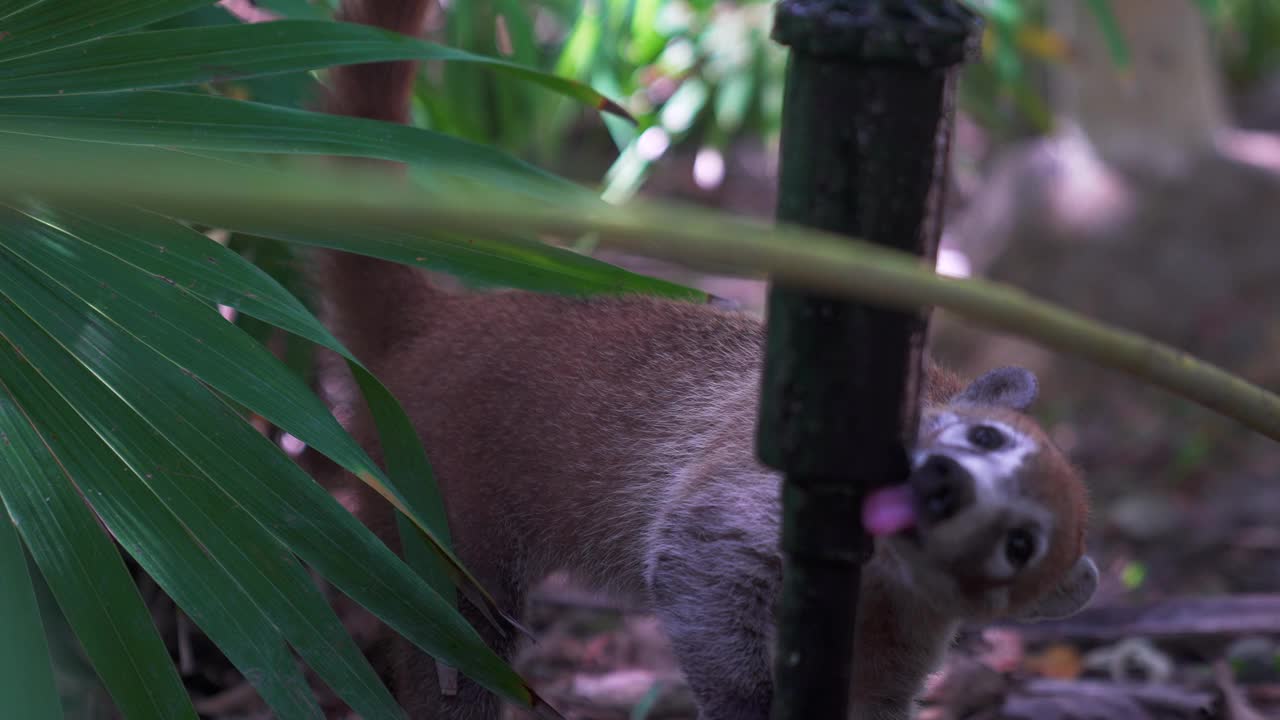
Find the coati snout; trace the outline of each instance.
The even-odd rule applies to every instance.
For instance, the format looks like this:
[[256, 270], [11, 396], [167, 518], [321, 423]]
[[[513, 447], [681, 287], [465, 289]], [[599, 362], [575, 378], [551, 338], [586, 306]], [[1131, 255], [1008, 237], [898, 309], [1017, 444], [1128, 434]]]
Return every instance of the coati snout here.
[[1096, 585], [1096, 569], [1083, 552], [1083, 525], [1087, 517], [1087, 499], [1079, 476], [1039, 425], [1025, 413], [1038, 392], [1033, 374], [1021, 368], [1002, 368], [980, 377], [946, 403], [926, 409], [913, 455], [913, 469], [906, 482], [870, 493], [864, 505], [863, 521], [867, 531], [878, 537], [907, 584], [926, 597], [945, 598], [952, 608], [972, 618], [1021, 613], [1039, 616], [1077, 610]]
[[923, 463], [913, 471], [908, 480], [919, 521], [926, 523], [939, 523], [951, 518], [974, 502], [974, 478], [959, 462], [944, 454], [937, 454], [926, 457]]

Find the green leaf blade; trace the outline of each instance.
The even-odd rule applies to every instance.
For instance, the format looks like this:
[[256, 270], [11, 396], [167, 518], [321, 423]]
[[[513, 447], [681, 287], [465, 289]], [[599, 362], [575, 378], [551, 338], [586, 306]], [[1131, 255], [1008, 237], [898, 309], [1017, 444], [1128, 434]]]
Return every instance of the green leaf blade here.
[[[263, 692], [276, 711], [292, 717], [316, 717], [319, 712], [296, 667], [280, 641], [282, 637], [356, 710], [368, 717], [398, 716], [399, 710], [311, 580], [284, 547], [215, 484], [72, 358], [59, 354], [51, 339], [41, 338], [37, 328], [11, 309], [0, 308], [0, 327], [31, 356], [40, 358], [39, 373], [28, 367], [20, 393], [38, 401], [58, 442], [68, 447], [64, 462], [85, 469], [79, 476], [87, 496], [120, 541], [193, 618]], [[86, 435], [93, 433], [111, 446], [111, 451]], [[61, 396], [48, 384], [56, 379]], [[83, 420], [69, 406], [74, 401]]]
[[[51, 336], [176, 447], [228, 495], [238, 498], [246, 512], [337, 586], [413, 642], [500, 695], [528, 707], [534, 700], [529, 688], [482, 641], [471, 626], [301, 469], [189, 375], [151, 352], [137, 340], [106, 321], [36, 283], [23, 282], [13, 261], [0, 262], [0, 287]], [[47, 357], [32, 361], [41, 366], [56, 359]], [[111, 425], [111, 417], [98, 417], [100, 424]]]
[[482, 56], [362, 25], [308, 20], [284, 20], [276, 22], [152, 31], [101, 38], [66, 49], [44, 52], [20, 64], [0, 65], [0, 97], [94, 93], [181, 86], [322, 68], [335, 65], [395, 60], [443, 61], [472, 63], [535, 84], [602, 111], [629, 117], [623, 108], [582, 83], [498, 59]]
[[[137, 717], [197, 718], [193, 707], [120, 556], [32, 426], [29, 413], [15, 404], [10, 391], [0, 393], [0, 428], [8, 440], [0, 457], [0, 496], [100, 677], [124, 715]], [[0, 380], [14, 377], [13, 367], [0, 364]]]
[[[18, 99], [0, 104], [0, 150], [16, 160], [37, 142], [46, 162], [60, 152], [72, 157], [107, 151], [124, 153], [145, 164], [151, 155], [177, 155], [168, 150], [85, 145], [82, 140], [128, 144], [163, 144], [176, 149], [303, 154], [342, 154], [419, 163], [429, 184], [441, 183], [451, 187], [500, 188], [546, 203], [591, 207], [603, 204], [583, 189], [494, 150], [414, 128], [195, 95], [144, 92], [117, 96]], [[638, 293], [701, 301], [707, 294], [677, 284], [641, 275], [568, 250], [528, 240], [462, 236], [435, 231], [408, 232], [371, 228], [366, 240], [299, 216], [269, 218], [267, 222], [243, 223], [218, 213], [186, 218], [273, 238], [356, 252], [451, 273], [475, 283], [577, 295], [604, 293]], [[201, 171], [208, 174], [236, 167], [229, 158], [210, 158]], [[33, 141], [32, 135], [64, 138], [78, 142]], [[165, 116], [166, 122], [157, 126], [156, 116]]]
[[13, 98], [0, 104], [0, 132], [129, 145], [161, 146], [191, 150], [314, 155], [344, 155], [414, 163], [443, 169], [449, 175], [477, 181], [507, 181], [511, 188], [551, 200], [556, 192], [587, 194], [581, 188], [490, 147], [422, 129], [364, 119], [343, 117], [207, 95], [161, 91], [143, 91], [95, 96]]
[[63, 719], [48, 646], [31, 577], [21, 541], [7, 513], [0, 513], [0, 577], [4, 580], [0, 587], [0, 618], [4, 618], [8, 632], [7, 641], [0, 646], [0, 695], [9, 711], [16, 716], [36, 720], [59, 720]]
[[[286, 430], [387, 494], [424, 531], [425, 539], [464, 590], [492, 615], [502, 614], [489, 596], [459, 563], [438, 533], [443, 521], [443, 510], [436, 510], [437, 524], [420, 518], [401, 493], [346, 432], [308, 388], [264, 348], [207, 307], [178, 290], [169, 278], [144, 276], [110, 254], [12, 210], [2, 218], [10, 232], [0, 237], [1, 244], [181, 368]], [[418, 442], [415, 438], [399, 445], [399, 452], [406, 452]], [[401, 421], [399, 437], [409, 430], [407, 421]], [[217, 263], [214, 254], [204, 259]]]
[[[44, 380], [6, 343], [0, 343], [0, 357], [7, 367], [16, 369], [15, 398], [28, 407], [40, 407], [43, 422], [50, 430], [42, 436], [121, 544], [236, 664], [282, 718], [319, 718], [320, 712], [286, 645], [260, 607], [253, 603], [175, 519], [100, 442]], [[12, 308], [0, 308], [7, 337], [23, 337], [13, 331]], [[68, 383], [83, 388], [84, 383]]]
[[0, 64], [33, 54], [82, 43], [111, 33], [125, 31], [212, 4], [217, 0], [115, 0], [111, 2], [96, 0], [31, 0], [22, 8], [5, 12], [0, 19]]
[[[408, 503], [425, 521], [444, 546], [451, 547], [447, 518], [432, 469], [410, 420], [392, 394], [343, 347], [296, 298], [255, 265], [221, 245], [162, 216], [122, 209], [115, 224], [76, 213], [44, 210], [40, 216], [103, 251], [108, 252], [144, 272], [164, 278], [190, 294], [237, 309], [342, 355], [349, 362], [377, 424], [388, 473]], [[413, 532], [401, 540], [411, 565], [444, 597], [452, 597], [453, 585], [447, 568]]]
[[263, 347], [223, 319], [218, 313], [172, 286], [171, 279], [142, 275], [107, 252], [17, 212], [0, 213], [6, 232], [0, 236], [0, 245], [107, 317], [178, 366], [184, 368], [226, 395], [285, 429], [356, 474], [381, 475], [381, 471], [338, 423], [319, 399]]
[[33, 216], [57, 226], [78, 239], [129, 264], [143, 272], [169, 281], [184, 292], [240, 311], [343, 355], [350, 354], [297, 298], [257, 266], [223, 245], [164, 216], [121, 206], [110, 216], [93, 216], [80, 212], [41, 207]]

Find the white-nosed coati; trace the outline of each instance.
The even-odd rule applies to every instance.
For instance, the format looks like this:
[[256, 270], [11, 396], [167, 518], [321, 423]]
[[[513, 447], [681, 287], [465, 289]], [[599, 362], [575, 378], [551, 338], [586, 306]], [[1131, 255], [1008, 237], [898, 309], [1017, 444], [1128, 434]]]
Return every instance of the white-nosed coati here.
[[[362, 257], [326, 251], [317, 261], [316, 279], [339, 337], [398, 395], [420, 433], [444, 492], [457, 554], [504, 607], [518, 612], [530, 585], [558, 568], [596, 586], [642, 599], [662, 619], [705, 720], [762, 720], [770, 708], [774, 606], [781, 578], [779, 474], [757, 463], [753, 447], [765, 329], [756, 318], [705, 306], [638, 297], [575, 299], [522, 292], [454, 293], [435, 288], [416, 270]], [[991, 372], [966, 386], [930, 365], [921, 427], [909, 482], [869, 496], [861, 521], [878, 538], [875, 555], [864, 571], [851, 714], [860, 720], [908, 718], [914, 697], [963, 618], [1061, 616], [1081, 608], [1097, 585], [1097, 570], [1084, 553], [1085, 490], [1076, 473], [1025, 410], [1037, 392], [1031, 373], [1014, 367]], [[412, 718], [490, 720], [498, 716], [498, 700], [464, 679], [455, 696], [442, 697], [431, 660], [405, 645], [398, 652], [391, 683]], [[333, 69], [330, 112], [405, 123], [415, 65], [399, 61]], [[343, 18], [415, 35], [421, 30], [428, 0], [346, 0]], [[358, 503], [360, 516], [391, 545], [398, 545], [391, 510], [371, 493]], [[358, 412], [351, 430], [378, 457], [368, 418]], [[500, 653], [512, 650], [471, 613], [472, 620]], [[365, 489], [354, 480], [331, 475], [327, 484]]]

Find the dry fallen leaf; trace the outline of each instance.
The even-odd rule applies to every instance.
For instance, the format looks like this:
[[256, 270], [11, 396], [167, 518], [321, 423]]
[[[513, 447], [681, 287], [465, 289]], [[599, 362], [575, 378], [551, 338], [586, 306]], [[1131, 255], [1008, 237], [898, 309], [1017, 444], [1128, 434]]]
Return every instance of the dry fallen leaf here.
[[1026, 669], [1043, 677], [1064, 680], [1074, 679], [1080, 676], [1083, 671], [1084, 665], [1083, 660], [1078, 650], [1071, 646], [1063, 644], [1054, 644], [1039, 653], [1027, 657], [1023, 664]]

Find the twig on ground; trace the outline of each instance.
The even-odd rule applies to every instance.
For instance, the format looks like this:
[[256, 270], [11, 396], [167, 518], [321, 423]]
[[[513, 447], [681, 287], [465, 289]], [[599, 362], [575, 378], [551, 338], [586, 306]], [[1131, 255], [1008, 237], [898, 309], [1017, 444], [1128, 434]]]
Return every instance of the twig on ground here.
[[1172, 598], [1144, 605], [1099, 607], [1087, 609], [1070, 618], [1022, 625], [1003, 625], [1014, 628], [1030, 642], [1067, 639], [1100, 642], [1112, 642], [1132, 637], [1163, 639], [1280, 634], [1280, 595], [1258, 594], [1229, 596]]

